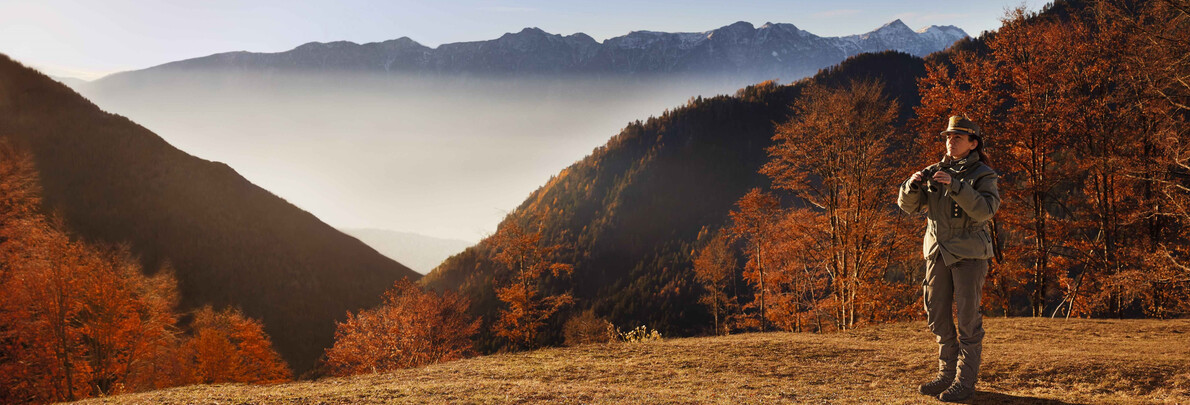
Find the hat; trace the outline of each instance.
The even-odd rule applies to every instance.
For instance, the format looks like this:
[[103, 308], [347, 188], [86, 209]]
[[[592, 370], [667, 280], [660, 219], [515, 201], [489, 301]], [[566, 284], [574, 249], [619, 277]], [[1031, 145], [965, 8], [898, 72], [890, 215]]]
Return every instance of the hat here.
[[948, 128], [940, 133], [942, 135], [953, 132], [954, 133], [959, 133], [979, 137], [980, 133], [979, 126], [969, 119], [964, 115], [957, 115], [949, 117], [949, 123]]

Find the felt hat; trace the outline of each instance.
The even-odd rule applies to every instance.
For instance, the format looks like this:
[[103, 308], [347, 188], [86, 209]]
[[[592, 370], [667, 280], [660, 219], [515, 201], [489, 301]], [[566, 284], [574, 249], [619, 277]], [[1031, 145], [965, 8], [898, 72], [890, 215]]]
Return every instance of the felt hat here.
[[959, 133], [971, 136], [980, 137], [980, 131], [979, 126], [969, 119], [964, 115], [958, 115], [949, 117], [949, 123], [947, 129], [941, 132], [940, 135], [945, 135], [949, 133]]

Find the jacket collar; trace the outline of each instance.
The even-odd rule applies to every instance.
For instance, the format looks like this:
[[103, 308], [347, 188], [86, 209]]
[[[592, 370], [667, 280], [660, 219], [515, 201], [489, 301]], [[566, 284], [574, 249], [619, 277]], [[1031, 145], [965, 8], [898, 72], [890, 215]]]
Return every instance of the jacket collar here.
[[940, 167], [951, 170], [957, 173], [962, 173], [979, 164], [980, 158], [979, 151], [972, 150], [968, 155], [961, 159], [955, 160], [948, 155], [944, 155], [943, 159], [940, 164]]

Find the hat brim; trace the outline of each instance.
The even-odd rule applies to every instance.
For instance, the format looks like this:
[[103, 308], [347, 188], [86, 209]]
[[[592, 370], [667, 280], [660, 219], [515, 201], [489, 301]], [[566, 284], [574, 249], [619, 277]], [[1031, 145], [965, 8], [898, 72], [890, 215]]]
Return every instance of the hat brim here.
[[978, 137], [979, 135], [973, 132], [969, 132], [964, 130], [958, 129], [949, 129], [941, 132], [940, 131], [940, 135], [945, 135], [951, 133], [963, 134], [965, 135]]

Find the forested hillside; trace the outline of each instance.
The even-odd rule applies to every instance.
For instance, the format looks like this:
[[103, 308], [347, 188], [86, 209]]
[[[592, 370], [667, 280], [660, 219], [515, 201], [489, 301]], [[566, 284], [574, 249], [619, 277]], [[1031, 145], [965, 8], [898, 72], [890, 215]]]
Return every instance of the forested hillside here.
[[[790, 104], [810, 83], [831, 84], [869, 77], [886, 83], [885, 95], [902, 103], [901, 120], [906, 119], [916, 102], [916, 79], [925, 73], [923, 60], [904, 53], [861, 54], [811, 78], [788, 85], [766, 82], [740, 90], [736, 96], [697, 98], [658, 117], [631, 123], [619, 134], [584, 159], [567, 168], [532, 194], [507, 219], [542, 234], [543, 244], [563, 245], [558, 261], [575, 264], [571, 280], [553, 279], [548, 287], [558, 292], [573, 288], [576, 303], [572, 311], [591, 308], [617, 325], [647, 324], [665, 334], [686, 335], [704, 333], [711, 324], [710, 313], [697, 303], [701, 291], [690, 269], [703, 227], [723, 228], [736, 201], [753, 187], [767, 187], [768, 179], [758, 172], [774, 133], [774, 124], [789, 119]], [[474, 311], [492, 320], [498, 305], [491, 281], [503, 276], [486, 241], [440, 264], [424, 281], [432, 288], [459, 290], [472, 298]]]
[[30, 152], [44, 193], [44, 212], [59, 218], [76, 238], [109, 244], [126, 244], [149, 272], [168, 265], [175, 270], [183, 310], [207, 305], [241, 308], [245, 314], [261, 320], [282, 355], [299, 373], [309, 369], [333, 340], [334, 321], [343, 319], [348, 311], [379, 304], [382, 292], [403, 276], [416, 279], [420, 275], [248, 181], [224, 164], [199, 159], [174, 148], [152, 132], [123, 117], [106, 113], [67, 87], [6, 57], [0, 57], [0, 138]]

